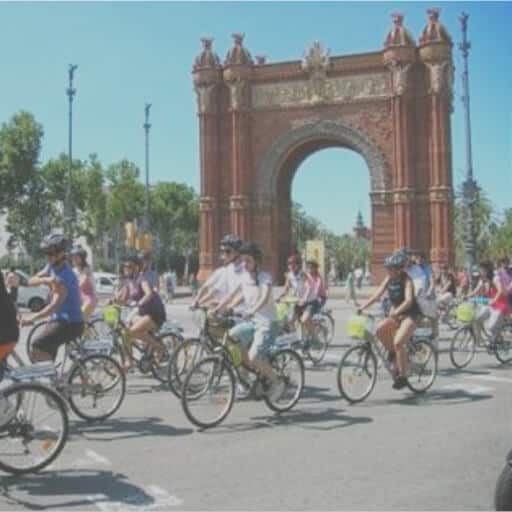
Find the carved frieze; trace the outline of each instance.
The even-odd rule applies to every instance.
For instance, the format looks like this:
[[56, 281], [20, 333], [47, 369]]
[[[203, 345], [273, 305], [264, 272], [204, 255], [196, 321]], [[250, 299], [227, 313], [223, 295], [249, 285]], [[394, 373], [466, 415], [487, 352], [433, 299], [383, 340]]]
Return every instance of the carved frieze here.
[[414, 189], [401, 189], [393, 191], [393, 204], [405, 204], [413, 202], [415, 198], [416, 193]]
[[204, 196], [200, 198], [199, 203], [199, 208], [200, 212], [210, 212], [214, 210], [215, 210], [218, 205], [216, 198], [207, 196]]
[[454, 72], [454, 66], [450, 60], [446, 60], [439, 62], [427, 62], [425, 63], [429, 71], [429, 94], [445, 94], [452, 98], [453, 94]]
[[236, 196], [232, 196], [230, 197], [229, 206], [230, 210], [245, 210], [248, 208], [249, 204], [249, 199], [247, 196], [243, 195], [238, 195]]
[[213, 100], [213, 94], [216, 84], [214, 83], [202, 83], [195, 85], [195, 90], [197, 97], [197, 106], [199, 114], [205, 114], [214, 111], [215, 106], [215, 102]]
[[399, 96], [406, 94], [410, 88], [410, 73], [411, 63], [402, 64], [396, 61], [390, 61], [389, 67], [391, 71], [392, 79], [392, 88], [393, 94]]
[[301, 80], [267, 84], [253, 84], [251, 90], [252, 105], [253, 109], [279, 107], [301, 107], [314, 105], [320, 103], [340, 103], [369, 98], [385, 98], [391, 95], [391, 86], [387, 72], [362, 74], [348, 77], [317, 78], [314, 80]]
[[236, 111], [240, 110], [243, 107], [244, 91], [247, 85], [246, 81], [240, 77], [236, 77], [236, 78], [232, 80], [227, 82], [230, 92], [230, 106], [231, 110]]

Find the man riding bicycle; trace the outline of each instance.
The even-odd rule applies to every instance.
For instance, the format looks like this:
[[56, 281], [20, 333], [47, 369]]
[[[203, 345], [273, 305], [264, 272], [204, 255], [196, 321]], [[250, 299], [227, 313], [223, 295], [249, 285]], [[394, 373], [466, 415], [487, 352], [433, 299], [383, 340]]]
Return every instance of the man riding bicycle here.
[[34, 341], [31, 356], [33, 362], [55, 360], [60, 345], [70, 342], [81, 336], [84, 327], [78, 279], [75, 273], [67, 261], [67, 253], [69, 245], [68, 240], [64, 235], [54, 234], [48, 236], [42, 241], [40, 248], [48, 258], [48, 265], [28, 281], [28, 286], [48, 286], [51, 290], [51, 301], [45, 308], [28, 318], [22, 320], [21, 325], [26, 326], [32, 325], [38, 320], [48, 317], [50, 318], [43, 331]]
[[235, 307], [243, 301], [245, 305], [244, 313], [245, 321], [232, 328], [229, 332], [230, 337], [240, 342], [243, 360], [244, 364], [260, 372], [267, 379], [265, 392], [276, 400], [282, 395], [285, 385], [277, 376], [266, 357], [269, 348], [277, 334], [277, 313], [275, 304], [272, 294], [272, 280], [271, 275], [260, 270], [263, 254], [258, 245], [252, 242], [247, 242], [240, 249], [245, 268], [239, 284], [234, 291], [212, 310], [212, 314]]
[[376, 336], [388, 350], [391, 361], [396, 360], [397, 373], [393, 385], [393, 389], [401, 389], [407, 385], [407, 357], [406, 346], [423, 315], [415, 299], [414, 285], [406, 270], [407, 257], [402, 252], [398, 251], [386, 259], [384, 263], [388, 274], [376, 291], [358, 311], [359, 315], [387, 292], [391, 306], [389, 314], [377, 327]]

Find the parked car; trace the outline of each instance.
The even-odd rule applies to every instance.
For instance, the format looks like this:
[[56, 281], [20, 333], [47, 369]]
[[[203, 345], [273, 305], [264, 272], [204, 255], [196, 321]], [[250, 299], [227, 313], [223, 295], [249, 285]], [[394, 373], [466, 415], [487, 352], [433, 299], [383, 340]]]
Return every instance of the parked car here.
[[[28, 284], [28, 280], [30, 276], [21, 270], [17, 269], [16, 272], [20, 279], [20, 285], [18, 289], [18, 297], [17, 304], [18, 306], [27, 307], [33, 312], [39, 311], [47, 305], [49, 300], [50, 291], [49, 287], [45, 286], [29, 287]], [[8, 269], [2, 270], [4, 276], [8, 274]]]
[[117, 289], [118, 281], [118, 277], [116, 274], [106, 273], [94, 273], [95, 285], [97, 294], [101, 296], [112, 296]]

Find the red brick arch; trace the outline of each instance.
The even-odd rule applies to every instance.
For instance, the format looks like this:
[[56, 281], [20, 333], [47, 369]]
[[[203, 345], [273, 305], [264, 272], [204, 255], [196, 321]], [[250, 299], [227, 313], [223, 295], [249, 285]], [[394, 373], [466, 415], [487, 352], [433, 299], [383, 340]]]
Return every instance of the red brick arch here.
[[[200, 278], [204, 277], [217, 265], [217, 242], [224, 233], [232, 232], [261, 243], [274, 276], [282, 275], [284, 260], [290, 249], [290, 193], [293, 176], [302, 161], [314, 152], [327, 147], [345, 147], [358, 152], [366, 162], [370, 173], [372, 217], [372, 274], [379, 276], [383, 258], [395, 248], [405, 246], [415, 247], [429, 253], [434, 265], [453, 260], [451, 144], [450, 119], [452, 96], [452, 43], [438, 19], [438, 11], [429, 10], [429, 22], [417, 47], [397, 14], [383, 51], [332, 58], [319, 43], [314, 43], [301, 61], [266, 64], [260, 56], [255, 64], [243, 43], [243, 34], [234, 34], [234, 43], [222, 65], [212, 49], [212, 40], [203, 39], [203, 52], [197, 57], [194, 67], [194, 82], [198, 98], [201, 159], [201, 197]], [[326, 201], [342, 200], [343, 194], [333, 189]]]

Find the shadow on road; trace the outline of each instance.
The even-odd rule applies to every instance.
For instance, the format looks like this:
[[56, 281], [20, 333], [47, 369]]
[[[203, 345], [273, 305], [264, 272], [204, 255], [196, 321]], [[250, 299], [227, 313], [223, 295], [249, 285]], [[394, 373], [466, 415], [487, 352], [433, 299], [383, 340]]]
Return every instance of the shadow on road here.
[[364, 403], [364, 406], [370, 407], [376, 405], [387, 405], [391, 404], [415, 406], [436, 405], [452, 405], [456, 404], [476, 402], [492, 398], [494, 395], [482, 393], [472, 393], [463, 389], [446, 389], [444, 390], [438, 390], [430, 391], [423, 395], [409, 395], [403, 398], [389, 399], [383, 399], [373, 400]]
[[323, 402], [336, 401], [340, 400], [339, 394], [332, 394], [333, 388], [306, 385], [304, 388], [300, 399], [301, 403], [307, 402], [311, 403], [318, 402]]
[[109, 442], [114, 439], [118, 440], [151, 436], [173, 437], [191, 434], [193, 430], [189, 428], [178, 428], [163, 422], [162, 418], [154, 417], [148, 417], [146, 418], [111, 418], [102, 423], [90, 423], [79, 421], [71, 422], [71, 428], [72, 436], [92, 440]]
[[365, 416], [355, 416], [343, 414], [343, 409], [327, 408], [314, 411], [295, 410], [285, 413], [266, 416], [257, 416], [249, 418], [247, 422], [241, 423], [229, 423], [223, 424], [215, 429], [202, 431], [203, 435], [208, 434], [225, 434], [228, 432], [243, 432], [268, 428], [273, 428], [283, 426], [298, 426], [302, 429], [328, 431], [348, 427], [360, 424], [373, 422], [373, 418]]
[[489, 375], [490, 371], [470, 369], [459, 369], [451, 367], [449, 368], [438, 369], [438, 375], [444, 376], [465, 375]]
[[[154, 498], [146, 493], [143, 489], [129, 482], [124, 474], [107, 471], [80, 470], [56, 471], [50, 471], [36, 475], [28, 475], [21, 477], [10, 476], [2, 479], [0, 486], [0, 496], [6, 500], [6, 504], [2, 508], [9, 508], [8, 505], [20, 505], [29, 510], [40, 510], [61, 508], [68, 509], [73, 508], [95, 510], [102, 506], [96, 507], [95, 504], [108, 503], [113, 509], [122, 510], [129, 506], [146, 507], [154, 503]], [[46, 504], [41, 503], [42, 497], [51, 500]], [[56, 500], [56, 496], [62, 496], [61, 500]], [[66, 497], [74, 495], [74, 499]]]

